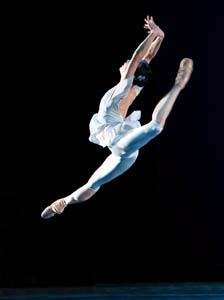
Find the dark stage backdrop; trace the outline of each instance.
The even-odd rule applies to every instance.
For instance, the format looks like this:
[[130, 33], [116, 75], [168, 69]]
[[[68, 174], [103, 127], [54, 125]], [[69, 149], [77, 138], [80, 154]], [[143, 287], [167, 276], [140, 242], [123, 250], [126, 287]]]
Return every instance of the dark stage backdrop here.
[[[40, 4], [8, 6], [1, 9], [3, 15], [2, 58], [3, 67], [1, 109], [1, 208], [0, 231], [1, 236], [0, 259], [0, 287], [55, 286], [73, 286], [106, 283], [120, 283], [176, 281], [224, 280], [224, 254], [223, 231], [224, 224], [223, 183], [223, 133], [222, 114], [224, 106], [222, 92], [222, 10], [217, 5], [218, 1], [201, 1], [148, 1], [144, 3], [130, 3], [123, 7], [112, 2], [91, 5], [57, 4], [48, 5]], [[100, 99], [106, 91], [119, 82], [119, 68], [131, 55], [146, 34], [143, 29], [144, 17], [151, 13], [165, 33], [165, 39], [160, 51], [152, 63], [153, 71], [149, 87], [145, 88], [132, 108], [142, 110], [142, 124], [150, 121], [153, 108], [171, 87], [174, 81], [180, 60], [184, 57], [192, 57], [196, 66], [191, 81], [180, 95], [161, 135], [141, 150], [138, 160], [128, 172], [106, 185], [90, 201], [69, 207], [62, 215], [49, 220], [41, 220], [40, 212], [54, 200], [67, 195], [85, 183], [108, 155], [109, 151], [88, 142], [89, 131], [88, 124], [93, 113], [97, 112]]]

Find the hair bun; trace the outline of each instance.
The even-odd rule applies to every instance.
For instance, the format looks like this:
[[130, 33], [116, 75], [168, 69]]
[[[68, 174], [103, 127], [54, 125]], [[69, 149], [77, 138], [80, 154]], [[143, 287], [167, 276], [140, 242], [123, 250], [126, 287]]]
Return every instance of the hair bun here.
[[149, 64], [146, 61], [142, 60], [139, 65], [135, 73], [134, 84], [140, 87], [143, 87], [147, 85], [149, 81], [149, 79], [151, 72], [151, 68]]

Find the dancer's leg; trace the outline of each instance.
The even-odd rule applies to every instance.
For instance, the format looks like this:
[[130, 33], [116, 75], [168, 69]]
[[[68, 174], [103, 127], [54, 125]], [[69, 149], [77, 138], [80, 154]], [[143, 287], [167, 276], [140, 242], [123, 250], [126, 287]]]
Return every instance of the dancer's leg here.
[[87, 200], [93, 196], [99, 189], [102, 185], [114, 179], [122, 174], [126, 171], [133, 165], [136, 160], [138, 155], [138, 150], [129, 157], [122, 158], [112, 154], [108, 157], [106, 159], [103, 164], [99, 167], [91, 177], [87, 183], [83, 186], [67, 197], [65, 198], [66, 204], [70, 204], [80, 202]]
[[129, 169], [133, 165], [136, 160], [138, 155], [138, 150], [129, 157], [119, 157], [113, 154], [110, 155], [91, 177], [87, 183], [78, 189], [70, 195], [62, 199], [57, 200], [49, 206], [42, 212], [41, 216], [46, 219], [52, 217], [56, 214], [61, 214], [64, 210], [67, 205], [71, 204], [85, 201], [91, 198], [99, 189], [102, 185], [114, 179]]
[[152, 120], [153, 120], [157, 122], [162, 126], [160, 127], [164, 127], [166, 120], [169, 115], [178, 96], [181, 90], [181, 89], [178, 85], [174, 85], [171, 90], [167, 93], [167, 95], [162, 98], [156, 106], [153, 112], [152, 116]]
[[190, 59], [186, 58], [181, 61], [177, 76], [174, 85], [168, 94], [164, 97], [162, 99], [157, 105], [154, 110], [152, 115], [152, 119], [157, 122], [163, 127], [164, 127], [166, 120], [169, 115], [178, 96], [180, 92], [185, 86], [189, 80], [192, 72], [193, 70], [193, 61]]

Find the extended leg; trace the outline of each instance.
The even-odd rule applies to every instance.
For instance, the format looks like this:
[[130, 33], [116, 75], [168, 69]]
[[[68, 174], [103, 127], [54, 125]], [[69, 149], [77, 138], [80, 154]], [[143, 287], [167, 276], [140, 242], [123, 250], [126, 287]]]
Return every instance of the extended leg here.
[[178, 85], [174, 85], [170, 91], [162, 98], [156, 106], [153, 112], [152, 116], [152, 120], [156, 121], [157, 122], [163, 127], [164, 127], [166, 120], [171, 111], [176, 100], [181, 90], [181, 89]]
[[129, 157], [124, 158], [116, 156], [113, 154], [109, 155], [104, 162], [94, 173], [90, 178], [88, 182], [83, 186], [67, 197], [65, 199], [66, 203], [68, 204], [80, 202], [87, 200], [95, 194], [99, 189], [102, 185], [110, 181], [119, 176], [129, 169], [133, 165], [137, 158], [139, 152], [135, 152]]
[[85, 201], [91, 198], [99, 189], [102, 185], [114, 179], [122, 174], [126, 171], [133, 165], [136, 160], [138, 155], [138, 150], [129, 157], [119, 157], [113, 154], [110, 155], [91, 177], [87, 183], [78, 189], [70, 195], [62, 199], [57, 200], [49, 206], [42, 212], [41, 216], [46, 219], [52, 217], [56, 214], [61, 214], [64, 210], [65, 207], [69, 204], [71, 204]]
[[192, 72], [193, 70], [193, 61], [190, 59], [186, 58], [181, 61], [177, 76], [175, 82], [174, 86], [172, 88], [164, 98], [158, 103], [153, 112], [152, 119], [157, 122], [161, 124], [162, 127], [164, 127], [166, 120], [170, 113], [177, 98], [177, 97], [181, 91], [185, 86], [189, 80]]

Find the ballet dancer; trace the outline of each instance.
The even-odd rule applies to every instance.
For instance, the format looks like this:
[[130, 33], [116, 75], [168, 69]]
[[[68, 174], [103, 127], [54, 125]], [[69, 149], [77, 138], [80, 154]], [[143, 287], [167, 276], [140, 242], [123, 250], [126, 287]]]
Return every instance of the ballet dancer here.
[[154, 138], [160, 134], [163, 129], [167, 119], [180, 92], [182, 91], [189, 80], [193, 69], [193, 60], [185, 57], [180, 63], [178, 72], [172, 88], [157, 104], [152, 114], [152, 120], [148, 123], [142, 126], [139, 121], [141, 116], [141, 111], [135, 111], [127, 116], [128, 109], [141, 91], [143, 87], [147, 85], [150, 74], [150, 63], [157, 53], [164, 38], [164, 33], [154, 21], [153, 17], [146, 16], [144, 27], [147, 31], [147, 36], [134, 52], [130, 60], [124, 63], [120, 69], [121, 78], [119, 83], [105, 94], [101, 100], [98, 113], [94, 114], [90, 122], [90, 141], [103, 147], [108, 147], [111, 153], [90, 178], [87, 183], [66, 197], [55, 201], [49, 206], [45, 208], [41, 215], [45, 219], [52, 217], [56, 214], [61, 214], [68, 205], [85, 201], [89, 199], [99, 191], [100, 187], [127, 171], [135, 162], [138, 156], [140, 149]]

